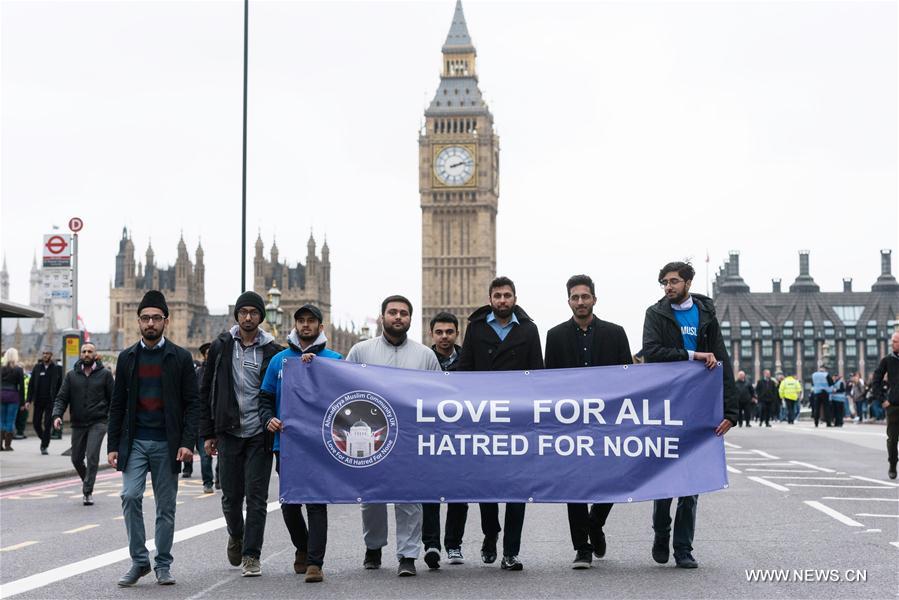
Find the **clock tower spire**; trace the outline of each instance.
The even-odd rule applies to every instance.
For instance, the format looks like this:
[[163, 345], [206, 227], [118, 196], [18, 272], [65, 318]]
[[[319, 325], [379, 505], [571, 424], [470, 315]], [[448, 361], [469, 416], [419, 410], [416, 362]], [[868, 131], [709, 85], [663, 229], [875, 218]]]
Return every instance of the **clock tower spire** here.
[[425, 121], [419, 137], [419, 183], [422, 214], [422, 308], [423, 336], [428, 342], [430, 320], [437, 312], [446, 311], [456, 315], [463, 332], [469, 315], [488, 300], [488, 284], [496, 273], [496, 218], [499, 190], [499, 137], [495, 134], [493, 117], [479, 89], [476, 65], [476, 51], [469, 33], [461, 2], [457, 0], [452, 22], [442, 49], [441, 77], [436, 93], [425, 113]]

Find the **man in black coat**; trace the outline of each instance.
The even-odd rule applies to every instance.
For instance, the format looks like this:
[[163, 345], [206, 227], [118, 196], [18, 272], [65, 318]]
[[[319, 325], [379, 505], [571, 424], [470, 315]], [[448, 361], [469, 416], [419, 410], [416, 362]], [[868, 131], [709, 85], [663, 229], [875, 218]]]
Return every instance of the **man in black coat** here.
[[[887, 427], [887, 447], [889, 468], [888, 475], [890, 479], [897, 479], [897, 462], [899, 462], [899, 453], [897, 449], [899, 445], [899, 332], [894, 332], [890, 340], [890, 353], [881, 360], [873, 375], [871, 387], [874, 391], [875, 400], [880, 401], [886, 413]], [[889, 391], [885, 390], [884, 381], [885, 377], [887, 381], [886, 386]]]
[[747, 381], [745, 372], [740, 370], [737, 374], [734, 386], [736, 394], [738, 409], [738, 418], [737, 423], [741, 428], [745, 421], [746, 427], [751, 427], [753, 408], [757, 401], [755, 390], [750, 381]]
[[763, 372], [763, 377], [757, 382], [755, 390], [761, 412], [760, 417], [760, 426], [763, 421], [766, 427], [770, 427], [770, 419], [777, 416], [776, 407], [779, 398], [778, 391], [778, 384], [772, 379], [770, 370], [766, 369]]
[[150, 571], [149, 553], [146, 547], [142, 504], [148, 471], [151, 475], [156, 509], [155, 536], [156, 555], [155, 566], [158, 585], [171, 585], [176, 583], [171, 571], [176, 499], [181, 462], [191, 460], [196, 438], [198, 403], [197, 383], [191, 354], [164, 337], [169, 312], [163, 293], [151, 289], [144, 296], [137, 310], [141, 337], [139, 341], [119, 354], [108, 426], [108, 462], [122, 473], [122, 504], [132, 566], [118, 581], [119, 586], [130, 587]]
[[[489, 304], [478, 309], [470, 317], [456, 371], [490, 371], [543, 369], [544, 365], [538, 329], [526, 312], [516, 304], [515, 284], [508, 277], [498, 277], [491, 282], [489, 289]], [[518, 558], [525, 511], [525, 503], [506, 503], [505, 528], [501, 569], [519, 571], [524, 567]], [[500, 528], [497, 503], [480, 503], [480, 509], [483, 532], [485, 536], [481, 551], [482, 559], [487, 564], [494, 563], [497, 557], [496, 545]]]
[[[588, 275], [575, 275], [567, 281], [568, 303], [574, 317], [548, 330], [546, 343], [545, 364], [546, 369], [585, 367], [632, 364], [632, 358], [626, 333], [621, 326], [597, 318], [592, 312], [596, 301], [594, 281]], [[603, 527], [612, 508], [612, 503], [594, 503], [588, 512], [588, 504], [568, 503], [568, 518], [571, 537], [576, 555], [573, 564], [574, 569], [586, 569], [592, 565], [592, 554], [601, 559], [606, 553], [606, 542]]]
[[[229, 562], [234, 566], [242, 566], [243, 577], [261, 576], [261, 551], [267, 514], [268, 491], [272, 466], [272, 439], [260, 417], [260, 388], [272, 357], [283, 349], [270, 334], [260, 327], [265, 317], [265, 307], [262, 297], [248, 290], [235, 301], [234, 316], [237, 324], [216, 338], [209, 349], [200, 391], [201, 407], [199, 435], [204, 438], [204, 451], [211, 456], [217, 455], [222, 493], [222, 510], [226, 520], [229, 537], [226, 551]], [[246, 499], [246, 519], [243, 513]]]
[[71, 461], [83, 482], [83, 505], [88, 506], [93, 505], [92, 493], [98, 467], [100, 450], [107, 430], [107, 420], [114, 387], [114, 380], [110, 371], [102, 364], [97, 356], [94, 344], [86, 342], [81, 346], [80, 359], [66, 376], [56, 397], [53, 412], [54, 428], [61, 429], [62, 417], [68, 408], [71, 408], [72, 440]]
[[[720, 361], [723, 370], [723, 389], [724, 418], [714, 431], [717, 436], [723, 435], [737, 422], [737, 408], [732, 367], [723, 340], [712, 299], [689, 292], [695, 272], [691, 265], [681, 262], [673, 262], [665, 265], [659, 272], [658, 280], [666, 295], [646, 310], [643, 333], [643, 352], [647, 363], [695, 360], [703, 362], [709, 370], [716, 369]], [[681, 568], [695, 568], [699, 565], [692, 555], [692, 543], [695, 530], [696, 509], [698, 495], [678, 498], [674, 527], [674, 552], [676, 565]], [[668, 562], [671, 525], [670, 508], [672, 499], [654, 500], [653, 517], [654, 540], [652, 555], [655, 561], [663, 564]]]
[[40, 450], [42, 455], [47, 455], [52, 431], [52, 415], [54, 400], [59, 391], [63, 377], [63, 371], [61, 367], [53, 358], [52, 348], [48, 346], [43, 349], [41, 359], [32, 370], [28, 385], [27, 402], [33, 405], [33, 424], [36, 434], [41, 440]]

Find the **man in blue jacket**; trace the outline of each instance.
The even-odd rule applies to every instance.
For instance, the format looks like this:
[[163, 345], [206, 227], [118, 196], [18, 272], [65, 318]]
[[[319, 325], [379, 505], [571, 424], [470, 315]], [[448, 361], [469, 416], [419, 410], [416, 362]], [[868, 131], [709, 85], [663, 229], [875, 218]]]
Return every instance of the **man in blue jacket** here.
[[[295, 327], [288, 336], [289, 347], [274, 356], [260, 389], [260, 419], [268, 431], [274, 433], [273, 451], [276, 459], [276, 470], [280, 475], [280, 435], [283, 425], [280, 419], [282, 370], [285, 359], [300, 357], [307, 362], [314, 356], [340, 360], [344, 356], [327, 348], [327, 339], [324, 333], [323, 315], [318, 307], [307, 303], [294, 313]], [[282, 515], [295, 549], [294, 571], [298, 574], [305, 573], [305, 582], [321, 582], [323, 578], [322, 570], [327, 538], [327, 509], [325, 504], [306, 504], [309, 523], [308, 529], [303, 517], [300, 504], [282, 504]]]

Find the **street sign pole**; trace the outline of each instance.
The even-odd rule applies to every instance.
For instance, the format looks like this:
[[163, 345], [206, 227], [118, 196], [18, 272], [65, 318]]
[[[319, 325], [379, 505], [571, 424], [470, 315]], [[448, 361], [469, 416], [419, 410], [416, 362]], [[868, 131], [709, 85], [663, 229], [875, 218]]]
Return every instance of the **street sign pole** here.
[[72, 329], [79, 330], [78, 321], [78, 265], [79, 261], [78, 256], [78, 233], [73, 233], [72, 275]]

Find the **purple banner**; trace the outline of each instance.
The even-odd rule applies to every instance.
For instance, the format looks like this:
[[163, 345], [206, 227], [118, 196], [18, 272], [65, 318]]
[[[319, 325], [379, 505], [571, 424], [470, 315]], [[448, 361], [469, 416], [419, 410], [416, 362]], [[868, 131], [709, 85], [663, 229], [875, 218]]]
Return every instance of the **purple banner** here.
[[291, 503], [486, 502], [626, 502], [683, 496], [727, 488], [723, 440], [713, 432], [723, 418], [721, 367], [710, 372], [697, 362], [529, 371], [447, 373], [387, 368], [319, 358], [307, 364], [293, 358], [285, 360], [281, 385], [281, 501]]

